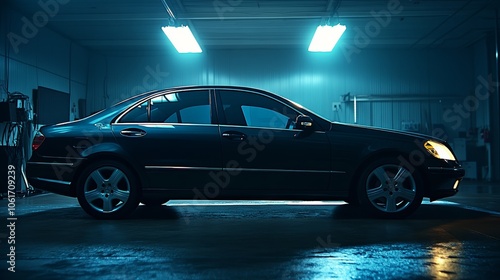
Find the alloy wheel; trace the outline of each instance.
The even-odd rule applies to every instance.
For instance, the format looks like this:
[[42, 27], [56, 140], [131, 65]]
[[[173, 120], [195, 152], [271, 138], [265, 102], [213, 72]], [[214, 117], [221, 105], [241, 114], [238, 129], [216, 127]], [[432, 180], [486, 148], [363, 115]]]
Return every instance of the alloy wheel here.
[[92, 208], [101, 213], [111, 213], [117, 211], [124, 206], [130, 197], [131, 186], [130, 181], [124, 172], [117, 168], [112, 166], [103, 166], [91, 172], [88, 176], [84, 184], [84, 195], [85, 199]]
[[401, 166], [393, 164], [384, 164], [371, 171], [367, 177], [366, 182], [365, 189], [368, 200], [375, 208], [383, 212], [392, 213], [403, 211], [410, 206], [417, 196], [417, 185], [411, 172], [407, 169]]

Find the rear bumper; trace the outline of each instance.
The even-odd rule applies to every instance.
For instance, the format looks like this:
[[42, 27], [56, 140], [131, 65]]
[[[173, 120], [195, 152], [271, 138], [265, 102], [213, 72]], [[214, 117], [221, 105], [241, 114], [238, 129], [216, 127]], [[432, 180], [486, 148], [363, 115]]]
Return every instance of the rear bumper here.
[[76, 193], [72, 187], [72, 182], [75, 171], [75, 165], [70, 163], [42, 162], [27, 162], [26, 170], [28, 181], [34, 188], [48, 191], [67, 196], [75, 197]]
[[428, 167], [428, 180], [429, 186], [428, 193], [425, 195], [430, 198], [431, 201], [446, 197], [455, 195], [458, 191], [458, 186], [460, 182], [465, 174], [465, 170], [460, 167], [452, 167], [448, 168], [442, 167]]
[[50, 179], [33, 177], [29, 177], [28, 180], [29, 182], [34, 188], [48, 191], [54, 193], [63, 195], [68, 196], [75, 197], [75, 195], [72, 190], [71, 187], [71, 182], [51, 180]]

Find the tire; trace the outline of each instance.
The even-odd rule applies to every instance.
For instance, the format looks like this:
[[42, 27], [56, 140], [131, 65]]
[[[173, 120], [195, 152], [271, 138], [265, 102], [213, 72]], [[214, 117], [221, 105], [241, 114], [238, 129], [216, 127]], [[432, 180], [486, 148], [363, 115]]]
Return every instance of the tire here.
[[152, 198], [142, 198], [140, 202], [148, 207], [156, 207], [160, 206], [169, 201], [168, 199]]
[[80, 205], [87, 214], [99, 219], [118, 219], [126, 217], [137, 208], [139, 202], [140, 192], [137, 179], [133, 172], [125, 165], [116, 161], [102, 161], [93, 163], [84, 169], [79, 178], [77, 185], [77, 197]]
[[395, 159], [391, 158], [382, 158], [371, 163], [366, 167], [362, 174], [357, 186], [357, 194], [359, 202], [362, 208], [370, 214], [382, 218], [402, 218], [407, 216], [414, 212], [421, 204], [423, 197], [423, 184], [418, 170], [414, 169], [412, 172]]

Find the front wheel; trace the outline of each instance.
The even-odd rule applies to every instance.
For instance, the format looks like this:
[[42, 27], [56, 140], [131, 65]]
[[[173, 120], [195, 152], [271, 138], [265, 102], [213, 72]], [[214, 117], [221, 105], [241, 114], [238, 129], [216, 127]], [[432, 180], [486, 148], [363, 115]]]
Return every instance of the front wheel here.
[[125, 165], [119, 162], [113, 161], [103, 161], [90, 164], [82, 173], [77, 184], [77, 194], [78, 200], [82, 208], [90, 215], [96, 218], [103, 219], [117, 219], [125, 217], [135, 210], [138, 205], [140, 196], [139, 191], [138, 182], [132, 171]]
[[421, 177], [416, 169], [409, 170], [396, 160], [391, 158], [385, 158], [373, 162], [367, 166], [362, 175], [358, 184], [357, 191], [358, 199], [362, 207], [371, 214], [384, 218], [402, 218], [414, 212], [421, 204], [423, 197], [423, 187]]

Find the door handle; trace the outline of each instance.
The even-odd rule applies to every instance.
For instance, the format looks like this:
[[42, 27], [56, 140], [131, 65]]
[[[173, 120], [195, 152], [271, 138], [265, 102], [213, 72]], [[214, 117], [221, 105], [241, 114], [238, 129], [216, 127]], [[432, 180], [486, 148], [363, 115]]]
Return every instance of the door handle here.
[[247, 136], [245, 134], [237, 132], [224, 132], [221, 136], [230, 140], [238, 141], [242, 141], [246, 139]]
[[147, 133], [144, 131], [140, 129], [139, 129], [129, 128], [131, 129], [127, 129], [120, 131], [120, 133], [122, 136], [133, 137], [141, 137], [146, 135]]

